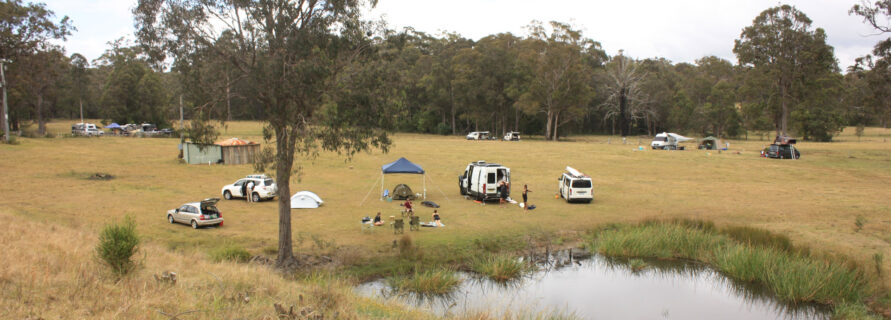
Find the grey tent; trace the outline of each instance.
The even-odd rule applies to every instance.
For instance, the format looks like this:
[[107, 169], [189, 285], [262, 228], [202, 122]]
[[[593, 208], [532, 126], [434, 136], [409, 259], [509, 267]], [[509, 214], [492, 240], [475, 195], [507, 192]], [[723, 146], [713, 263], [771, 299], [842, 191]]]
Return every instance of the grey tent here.
[[[422, 175], [423, 189], [423, 196], [426, 200], [426, 187], [425, 170], [420, 166], [408, 160], [403, 157], [391, 163], [382, 166], [381, 189], [381, 198], [383, 201], [384, 187], [384, 175], [389, 174], [417, 174]], [[395, 199], [396, 188], [392, 191]], [[411, 192], [410, 188], [408, 192]]]
[[719, 150], [720, 140], [712, 136], [710, 136], [702, 139], [697, 149], [714, 150]]
[[414, 199], [415, 197], [413, 192], [409, 186], [405, 184], [398, 184], [393, 190], [391, 194], [393, 199], [397, 200]]
[[292, 196], [290, 200], [292, 209], [313, 208], [318, 208], [323, 202], [321, 198], [313, 192], [307, 191], [301, 191], [296, 193]]

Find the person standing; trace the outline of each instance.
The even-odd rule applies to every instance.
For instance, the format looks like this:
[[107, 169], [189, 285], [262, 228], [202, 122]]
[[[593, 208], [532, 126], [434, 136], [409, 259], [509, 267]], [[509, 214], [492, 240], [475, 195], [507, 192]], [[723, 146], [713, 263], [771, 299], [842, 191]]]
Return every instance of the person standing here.
[[438, 210], [434, 210], [432, 217], [433, 219], [434, 226], [439, 227], [445, 226], [441, 223], [440, 215], [439, 217]]
[[247, 183], [246, 190], [247, 191], [246, 196], [247, 202], [253, 202], [253, 198], [254, 182], [252, 181], [250, 181]]
[[523, 204], [524, 212], [528, 212], [528, 206], [529, 208], [528, 202], [528, 198], [527, 193], [532, 191], [528, 189], [528, 185], [525, 185], [524, 183], [524, 189], [522, 195], [523, 200]]

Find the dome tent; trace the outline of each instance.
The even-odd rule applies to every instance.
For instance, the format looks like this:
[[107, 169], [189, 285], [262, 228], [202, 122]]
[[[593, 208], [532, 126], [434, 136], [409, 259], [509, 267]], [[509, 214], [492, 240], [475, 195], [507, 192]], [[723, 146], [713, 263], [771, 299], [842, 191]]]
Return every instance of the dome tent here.
[[324, 202], [319, 196], [312, 192], [308, 191], [301, 191], [296, 193], [292, 196], [290, 200], [291, 204], [291, 209], [317, 208]]
[[409, 186], [405, 184], [398, 184], [393, 190], [392, 194], [391, 194], [393, 199], [396, 200], [414, 199], [415, 195]]

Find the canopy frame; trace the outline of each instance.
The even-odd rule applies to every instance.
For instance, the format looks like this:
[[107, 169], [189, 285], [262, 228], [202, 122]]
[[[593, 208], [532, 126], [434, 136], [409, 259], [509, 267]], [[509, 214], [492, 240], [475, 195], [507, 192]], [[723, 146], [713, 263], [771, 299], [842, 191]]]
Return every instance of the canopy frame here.
[[[380, 200], [384, 200], [383, 191], [384, 193], [385, 179], [385, 174], [418, 174], [422, 175], [423, 195], [423, 199], [426, 200], [426, 171], [419, 166], [411, 162], [403, 157], [400, 158], [400, 159], [391, 163], [383, 165], [381, 169], [381, 179]], [[403, 170], [395, 172], [387, 172], [387, 168], [388, 169], [397, 164], [410, 165], [417, 168], [412, 170]]]

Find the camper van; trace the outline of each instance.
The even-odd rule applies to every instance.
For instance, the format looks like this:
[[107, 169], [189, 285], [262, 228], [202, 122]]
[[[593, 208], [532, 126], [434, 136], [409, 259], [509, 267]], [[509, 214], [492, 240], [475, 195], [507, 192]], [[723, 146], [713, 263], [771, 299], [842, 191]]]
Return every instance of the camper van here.
[[520, 141], [520, 133], [518, 132], [513, 131], [511, 132], [507, 132], [505, 135], [502, 139], [504, 141]]
[[463, 175], [459, 176], [459, 187], [461, 195], [468, 195], [481, 201], [491, 200], [508, 197], [510, 190], [510, 169], [501, 165], [480, 160], [480, 161], [470, 163], [466, 168]]
[[470, 132], [466, 137], [467, 140], [488, 140], [489, 138], [489, 132], [487, 131], [482, 131], [478, 132], [474, 131], [476, 132]]
[[593, 199], [593, 183], [590, 176], [586, 175], [571, 167], [567, 166], [565, 171], [559, 179], [559, 193], [562, 198], [566, 199], [567, 202], [582, 201], [590, 203]]
[[678, 134], [672, 133], [663, 132], [656, 135], [651, 143], [652, 149], [677, 150], [684, 150], [684, 147], [678, 145], [678, 143], [686, 141], [693, 140], [692, 138], [685, 137]]

